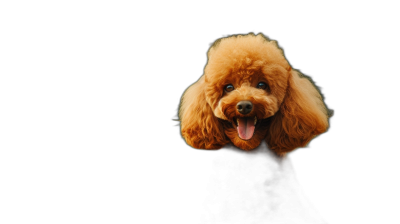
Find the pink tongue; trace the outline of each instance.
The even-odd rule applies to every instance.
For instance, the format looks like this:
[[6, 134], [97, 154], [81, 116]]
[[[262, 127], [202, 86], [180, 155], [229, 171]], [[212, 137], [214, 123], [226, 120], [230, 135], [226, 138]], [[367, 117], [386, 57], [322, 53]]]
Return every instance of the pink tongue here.
[[255, 127], [254, 124], [254, 118], [238, 118], [238, 128], [237, 126], [238, 133], [240, 138], [246, 140], [250, 139], [253, 135]]

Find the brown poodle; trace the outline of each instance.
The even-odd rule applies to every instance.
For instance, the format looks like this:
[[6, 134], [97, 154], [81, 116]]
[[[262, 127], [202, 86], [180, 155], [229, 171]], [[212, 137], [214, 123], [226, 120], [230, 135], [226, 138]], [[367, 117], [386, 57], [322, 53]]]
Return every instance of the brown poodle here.
[[276, 41], [271, 41], [261, 34], [256, 35], [252, 33], [247, 35], [237, 35], [219, 39], [211, 47], [208, 52], [208, 61], [202, 77], [185, 91], [182, 97], [179, 112], [182, 135], [188, 144], [195, 148], [204, 149], [218, 149], [230, 142], [242, 149], [247, 151], [255, 148], [265, 139], [270, 148], [280, 156], [299, 147], [304, 147], [311, 139], [327, 130], [329, 114], [319, 91], [309, 79], [293, 69], [285, 58], [282, 49], [278, 47]]

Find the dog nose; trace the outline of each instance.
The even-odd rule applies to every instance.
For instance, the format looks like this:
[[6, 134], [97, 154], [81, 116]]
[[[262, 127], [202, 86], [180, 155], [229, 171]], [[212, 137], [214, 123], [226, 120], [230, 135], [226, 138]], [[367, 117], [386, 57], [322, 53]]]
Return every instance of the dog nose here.
[[253, 105], [250, 101], [241, 101], [237, 104], [237, 108], [238, 112], [244, 115], [250, 113], [252, 111]]

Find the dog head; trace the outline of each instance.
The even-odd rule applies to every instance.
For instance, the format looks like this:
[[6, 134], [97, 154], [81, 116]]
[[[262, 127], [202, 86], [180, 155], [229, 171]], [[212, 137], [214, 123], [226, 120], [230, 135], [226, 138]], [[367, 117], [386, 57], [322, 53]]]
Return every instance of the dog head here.
[[187, 89], [182, 98], [180, 109], [181, 131], [188, 144], [196, 148], [219, 148], [229, 142], [244, 150], [251, 150], [258, 146], [265, 138], [269, 147], [279, 154], [285, 153], [298, 147], [305, 146], [312, 138], [326, 130], [328, 126], [328, 116], [327, 109], [317, 88], [305, 77], [298, 72], [292, 69], [275, 41], [270, 41], [262, 35], [248, 34], [250, 35], [240, 35], [223, 38], [215, 42], [208, 52], [208, 62], [203, 76], [193, 85]]

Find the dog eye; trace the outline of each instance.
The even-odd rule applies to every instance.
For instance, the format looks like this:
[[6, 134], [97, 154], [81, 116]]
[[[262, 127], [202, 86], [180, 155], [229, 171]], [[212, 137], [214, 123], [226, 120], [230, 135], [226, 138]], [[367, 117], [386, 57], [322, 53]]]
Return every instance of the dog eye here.
[[267, 88], [267, 84], [263, 82], [261, 82], [257, 84], [257, 88], [262, 89], [266, 89]]
[[231, 84], [229, 84], [225, 86], [224, 89], [226, 92], [230, 92], [234, 90], [234, 86]]

